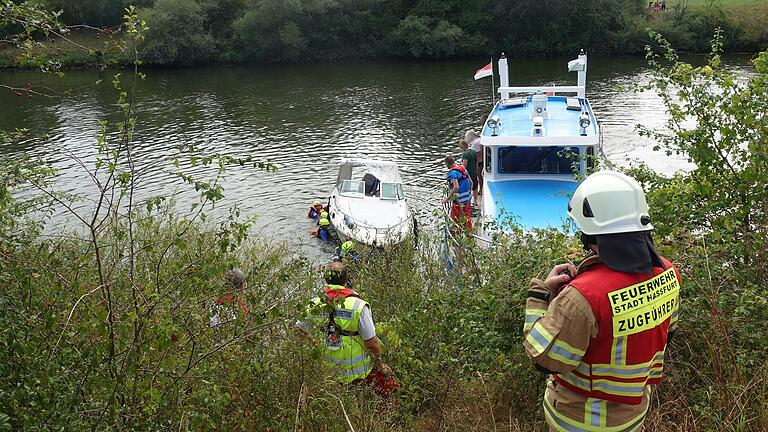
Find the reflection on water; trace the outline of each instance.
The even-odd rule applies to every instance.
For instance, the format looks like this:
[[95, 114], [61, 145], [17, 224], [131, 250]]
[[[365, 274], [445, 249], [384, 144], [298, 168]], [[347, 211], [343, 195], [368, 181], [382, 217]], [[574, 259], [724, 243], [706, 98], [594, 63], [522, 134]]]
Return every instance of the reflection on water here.
[[[316, 247], [309, 235], [310, 224], [304, 219], [311, 200], [326, 195], [332, 188], [339, 159], [344, 156], [370, 157], [396, 161], [400, 166], [411, 205], [422, 219], [437, 208], [444, 169], [441, 162], [444, 155], [459, 153], [456, 144], [467, 128], [475, 126], [477, 118], [491, 109], [491, 80], [472, 81], [473, 72], [484, 62], [451, 61], [214, 68], [179, 70], [149, 70], [147, 82], [140, 83], [135, 157], [141, 169], [141, 197], [187, 190], [174, 175], [171, 162], [180, 144], [193, 144], [203, 150], [270, 162], [280, 167], [276, 174], [238, 167], [227, 171], [225, 184], [226, 204], [236, 203], [247, 213], [260, 215], [258, 229], [279, 240]], [[27, 153], [48, 159], [61, 170], [58, 188], [88, 196], [95, 190], [75, 161], [65, 155], [69, 151], [86, 162], [94, 162], [94, 138], [100, 118], [117, 118], [110, 73], [91, 71], [70, 72], [61, 80], [34, 72], [4, 71], [0, 73], [1, 84], [47, 86], [65, 93], [56, 97], [27, 99], [8, 92], [0, 95], [0, 129], [28, 127], [33, 136], [49, 135], [46, 140], [35, 138], [0, 149], [5, 154]], [[644, 160], [657, 170], [668, 173], [687, 166], [687, 161], [650, 151], [651, 143], [634, 132], [636, 123], [661, 128], [666, 120], [658, 98], [650, 93], [633, 94], [627, 87], [648, 80], [643, 58], [590, 58], [587, 94], [596, 113], [604, 125], [606, 154], [617, 163], [628, 157]], [[510, 82], [515, 85], [574, 84], [576, 76], [566, 72], [566, 58], [561, 59], [510, 61]], [[747, 72], [747, 57], [730, 59], [733, 66]], [[187, 206], [196, 196], [187, 192], [179, 197], [180, 204]], [[186, 167], [189, 173], [201, 169]]]

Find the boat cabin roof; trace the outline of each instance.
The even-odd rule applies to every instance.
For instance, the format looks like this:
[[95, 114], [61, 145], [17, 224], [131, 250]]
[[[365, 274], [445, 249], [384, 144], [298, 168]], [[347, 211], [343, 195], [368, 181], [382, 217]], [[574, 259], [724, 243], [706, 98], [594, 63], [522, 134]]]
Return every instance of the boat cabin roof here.
[[337, 185], [344, 180], [361, 180], [365, 174], [371, 174], [379, 181], [385, 183], [403, 183], [396, 162], [359, 158], [341, 158], [337, 180]]
[[[560, 96], [549, 96], [542, 94], [528, 96], [504, 98], [496, 104], [481, 132], [481, 143], [486, 146], [511, 146], [594, 145], [599, 143], [599, 126], [587, 98]], [[585, 117], [589, 119], [588, 127], [583, 127], [582, 121]]]

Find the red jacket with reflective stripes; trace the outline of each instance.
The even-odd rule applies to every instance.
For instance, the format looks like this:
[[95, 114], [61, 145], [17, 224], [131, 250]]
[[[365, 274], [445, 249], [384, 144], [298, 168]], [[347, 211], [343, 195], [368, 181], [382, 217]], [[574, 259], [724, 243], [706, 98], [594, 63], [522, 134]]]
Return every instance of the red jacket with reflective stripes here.
[[568, 374], [553, 374], [555, 381], [584, 396], [633, 405], [642, 403], [645, 385], [659, 383], [662, 377], [664, 353], [666, 346], [670, 321], [676, 315], [679, 302], [680, 274], [668, 260], [661, 258], [667, 269], [654, 268], [652, 275], [619, 272], [612, 270], [602, 263], [592, 266], [568, 283], [578, 290], [590, 304], [598, 326], [597, 336], [591, 340], [578, 368]]

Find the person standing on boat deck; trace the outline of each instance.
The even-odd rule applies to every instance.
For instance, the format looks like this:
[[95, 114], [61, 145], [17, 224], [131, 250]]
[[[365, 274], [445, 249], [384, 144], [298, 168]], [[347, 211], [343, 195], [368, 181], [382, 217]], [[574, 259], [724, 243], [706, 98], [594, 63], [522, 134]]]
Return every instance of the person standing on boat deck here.
[[478, 185], [478, 181], [477, 154], [474, 150], [470, 149], [468, 143], [462, 139], [459, 143], [459, 147], [462, 151], [461, 155], [462, 163], [470, 177], [472, 184], [471, 188], [473, 200], [473, 205], [477, 205]]
[[656, 252], [651, 235], [652, 227], [643, 190], [634, 179], [618, 172], [602, 171], [590, 175], [577, 188], [568, 205], [568, 213], [580, 229], [583, 246], [589, 253], [577, 267], [569, 263], [554, 266], [545, 280], [532, 279], [526, 302], [523, 346], [538, 370], [550, 374], [543, 402], [545, 417], [551, 431], [635, 431], [641, 429], [648, 409], [652, 388], [662, 380], [664, 357], [667, 345], [677, 327], [681, 275], [672, 264]]
[[[469, 146], [471, 150], [475, 151], [477, 163], [477, 178], [476, 195], [482, 195], [484, 159], [483, 158], [483, 147], [480, 141], [480, 136], [476, 133], [474, 129], [470, 129], [465, 134], [464, 140]], [[480, 117], [481, 125], [483, 125], [487, 119], [487, 114]], [[477, 196], [475, 196], [475, 204], [477, 204]]]
[[381, 360], [381, 345], [377, 335], [369, 304], [356, 291], [347, 288], [349, 280], [349, 273], [346, 265], [341, 262], [331, 262], [323, 275], [327, 285], [322, 295], [314, 298], [307, 309], [307, 315], [303, 321], [297, 321], [296, 326], [303, 332], [311, 336], [315, 331], [322, 332], [324, 347], [323, 358], [328, 365], [336, 369], [338, 380], [345, 384], [356, 383], [365, 383], [373, 385], [378, 393], [385, 397], [400, 387], [391, 375], [391, 369]]
[[453, 157], [448, 156], [443, 160], [448, 171], [446, 178], [449, 189], [447, 197], [443, 200], [443, 204], [451, 202], [451, 216], [454, 221], [459, 224], [464, 223], [469, 231], [472, 229], [471, 213], [471, 196], [472, 181], [463, 165], [457, 165]]

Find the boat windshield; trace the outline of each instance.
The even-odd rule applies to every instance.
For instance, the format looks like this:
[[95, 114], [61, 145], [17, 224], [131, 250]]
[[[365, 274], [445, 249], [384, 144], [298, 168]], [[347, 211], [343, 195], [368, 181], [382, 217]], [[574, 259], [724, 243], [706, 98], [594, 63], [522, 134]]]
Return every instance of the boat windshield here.
[[364, 181], [343, 180], [341, 185], [340, 192], [341, 196], [356, 197], [360, 197], [364, 196]]
[[381, 183], [380, 190], [380, 195], [381, 199], [390, 199], [397, 200], [404, 199], [404, 193], [403, 195], [402, 185], [399, 183]]
[[549, 146], [543, 147], [521, 146], [498, 147], [498, 173], [503, 174], [574, 174], [574, 163], [579, 161], [579, 147]]

